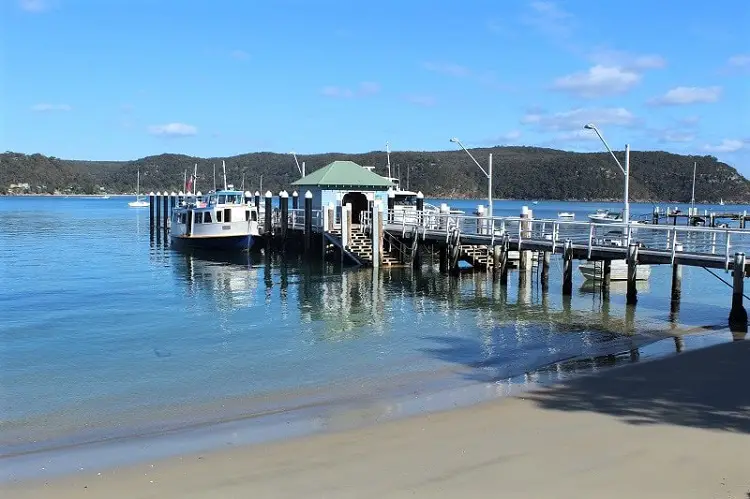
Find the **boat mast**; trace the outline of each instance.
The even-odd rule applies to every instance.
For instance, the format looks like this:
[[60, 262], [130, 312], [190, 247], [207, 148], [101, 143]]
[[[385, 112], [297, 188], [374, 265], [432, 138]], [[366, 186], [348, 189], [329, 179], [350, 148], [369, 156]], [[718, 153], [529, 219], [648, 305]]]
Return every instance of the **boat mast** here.
[[697, 162], [694, 162], [693, 177], [692, 189], [691, 202], [691, 208], [694, 208], [695, 200], [695, 188], [696, 176]]
[[137, 175], [137, 185], [136, 200], [139, 200], [139, 196], [140, 192], [139, 187], [140, 171], [138, 168]]
[[215, 162], [213, 165], [213, 187], [214, 193], [216, 190], [216, 173]]
[[196, 195], [197, 191], [197, 162], [194, 167], [193, 184], [193, 195]]
[[389, 179], [391, 179], [392, 178], [391, 167], [390, 157], [389, 142], [386, 142], [387, 161], [388, 175]]
[[224, 186], [224, 190], [227, 190], [227, 186], [226, 171], [225, 162], [223, 159], [222, 162], [223, 174]]

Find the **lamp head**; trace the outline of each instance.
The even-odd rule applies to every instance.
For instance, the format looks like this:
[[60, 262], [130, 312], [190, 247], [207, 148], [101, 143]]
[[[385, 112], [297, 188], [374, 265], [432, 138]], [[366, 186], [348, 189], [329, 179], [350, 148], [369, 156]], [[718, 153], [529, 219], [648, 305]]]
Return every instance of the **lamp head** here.
[[596, 128], [596, 127], [593, 123], [589, 123], [584, 126], [584, 129], [593, 130], [597, 129]]
[[454, 137], [454, 138], [449, 139], [451, 140], [449, 141], [453, 143], [458, 143], [459, 141], [459, 139]]

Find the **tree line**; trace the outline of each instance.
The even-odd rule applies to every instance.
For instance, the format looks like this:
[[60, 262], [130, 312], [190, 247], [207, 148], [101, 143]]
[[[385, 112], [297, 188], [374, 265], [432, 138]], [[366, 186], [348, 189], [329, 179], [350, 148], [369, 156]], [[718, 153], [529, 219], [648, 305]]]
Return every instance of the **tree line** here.
[[[213, 165], [217, 170], [217, 183], [222, 184], [221, 163], [225, 160], [229, 182], [239, 188], [244, 177], [244, 190], [269, 190], [275, 193], [290, 186], [300, 175], [291, 155], [261, 152], [228, 157], [200, 158], [177, 154], [165, 154], [128, 161], [111, 162], [68, 160], [38, 154], [0, 153], [0, 193], [59, 193], [86, 194], [135, 192], [136, 174], [141, 171], [141, 193], [158, 190], [177, 191], [183, 189], [184, 172], [192, 173], [194, 165], [198, 164], [198, 188], [204, 192], [213, 188]], [[486, 168], [489, 153], [493, 154], [493, 195], [499, 199], [617, 200], [622, 198], [623, 175], [608, 153], [579, 153], [535, 147], [493, 147], [470, 149], [472, 155]], [[715, 202], [721, 199], [728, 202], [750, 203], [750, 182], [730, 166], [711, 156], [688, 156], [659, 151], [631, 151], [630, 195], [633, 201], [664, 201], [685, 202], [690, 201], [694, 161], [698, 164], [695, 192], [697, 202]], [[391, 153], [392, 175], [400, 177], [402, 187], [424, 192], [427, 197], [481, 198], [487, 195], [487, 179], [463, 150], [430, 152], [400, 151]], [[305, 161], [307, 174], [335, 160], [347, 159], [364, 166], [374, 166], [377, 173], [387, 175], [385, 150], [356, 154], [332, 153], [297, 156], [300, 162]], [[623, 152], [616, 152], [621, 159]]]

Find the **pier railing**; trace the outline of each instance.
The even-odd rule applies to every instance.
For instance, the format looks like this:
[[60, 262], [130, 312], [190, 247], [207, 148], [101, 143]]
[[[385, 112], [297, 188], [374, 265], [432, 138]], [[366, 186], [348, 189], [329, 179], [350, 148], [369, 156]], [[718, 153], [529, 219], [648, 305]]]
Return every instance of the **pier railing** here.
[[[551, 244], [553, 252], [569, 240], [575, 245], [587, 247], [590, 255], [595, 249], [618, 247], [635, 243], [641, 248], [671, 253], [673, 259], [677, 252], [722, 257], [728, 266], [735, 252], [750, 253], [750, 231], [739, 229], [658, 225], [635, 223], [605, 223], [526, 218], [522, 217], [484, 217], [463, 214], [389, 210], [385, 218], [385, 228], [392, 232], [400, 231], [402, 235], [417, 236], [423, 239], [440, 237], [458, 237], [470, 244], [499, 244], [506, 236], [521, 247], [532, 242]], [[362, 220], [365, 225], [370, 219], [365, 214]]]

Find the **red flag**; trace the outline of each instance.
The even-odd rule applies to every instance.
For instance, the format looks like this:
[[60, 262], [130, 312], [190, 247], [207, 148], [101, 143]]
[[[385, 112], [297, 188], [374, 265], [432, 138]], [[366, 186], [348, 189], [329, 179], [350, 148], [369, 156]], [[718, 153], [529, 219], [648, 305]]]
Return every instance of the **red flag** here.
[[186, 189], [186, 193], [190, 193], [192, 188], [193, 182], [193, 176], [191, 175], [188, 180], [187, 182]]

